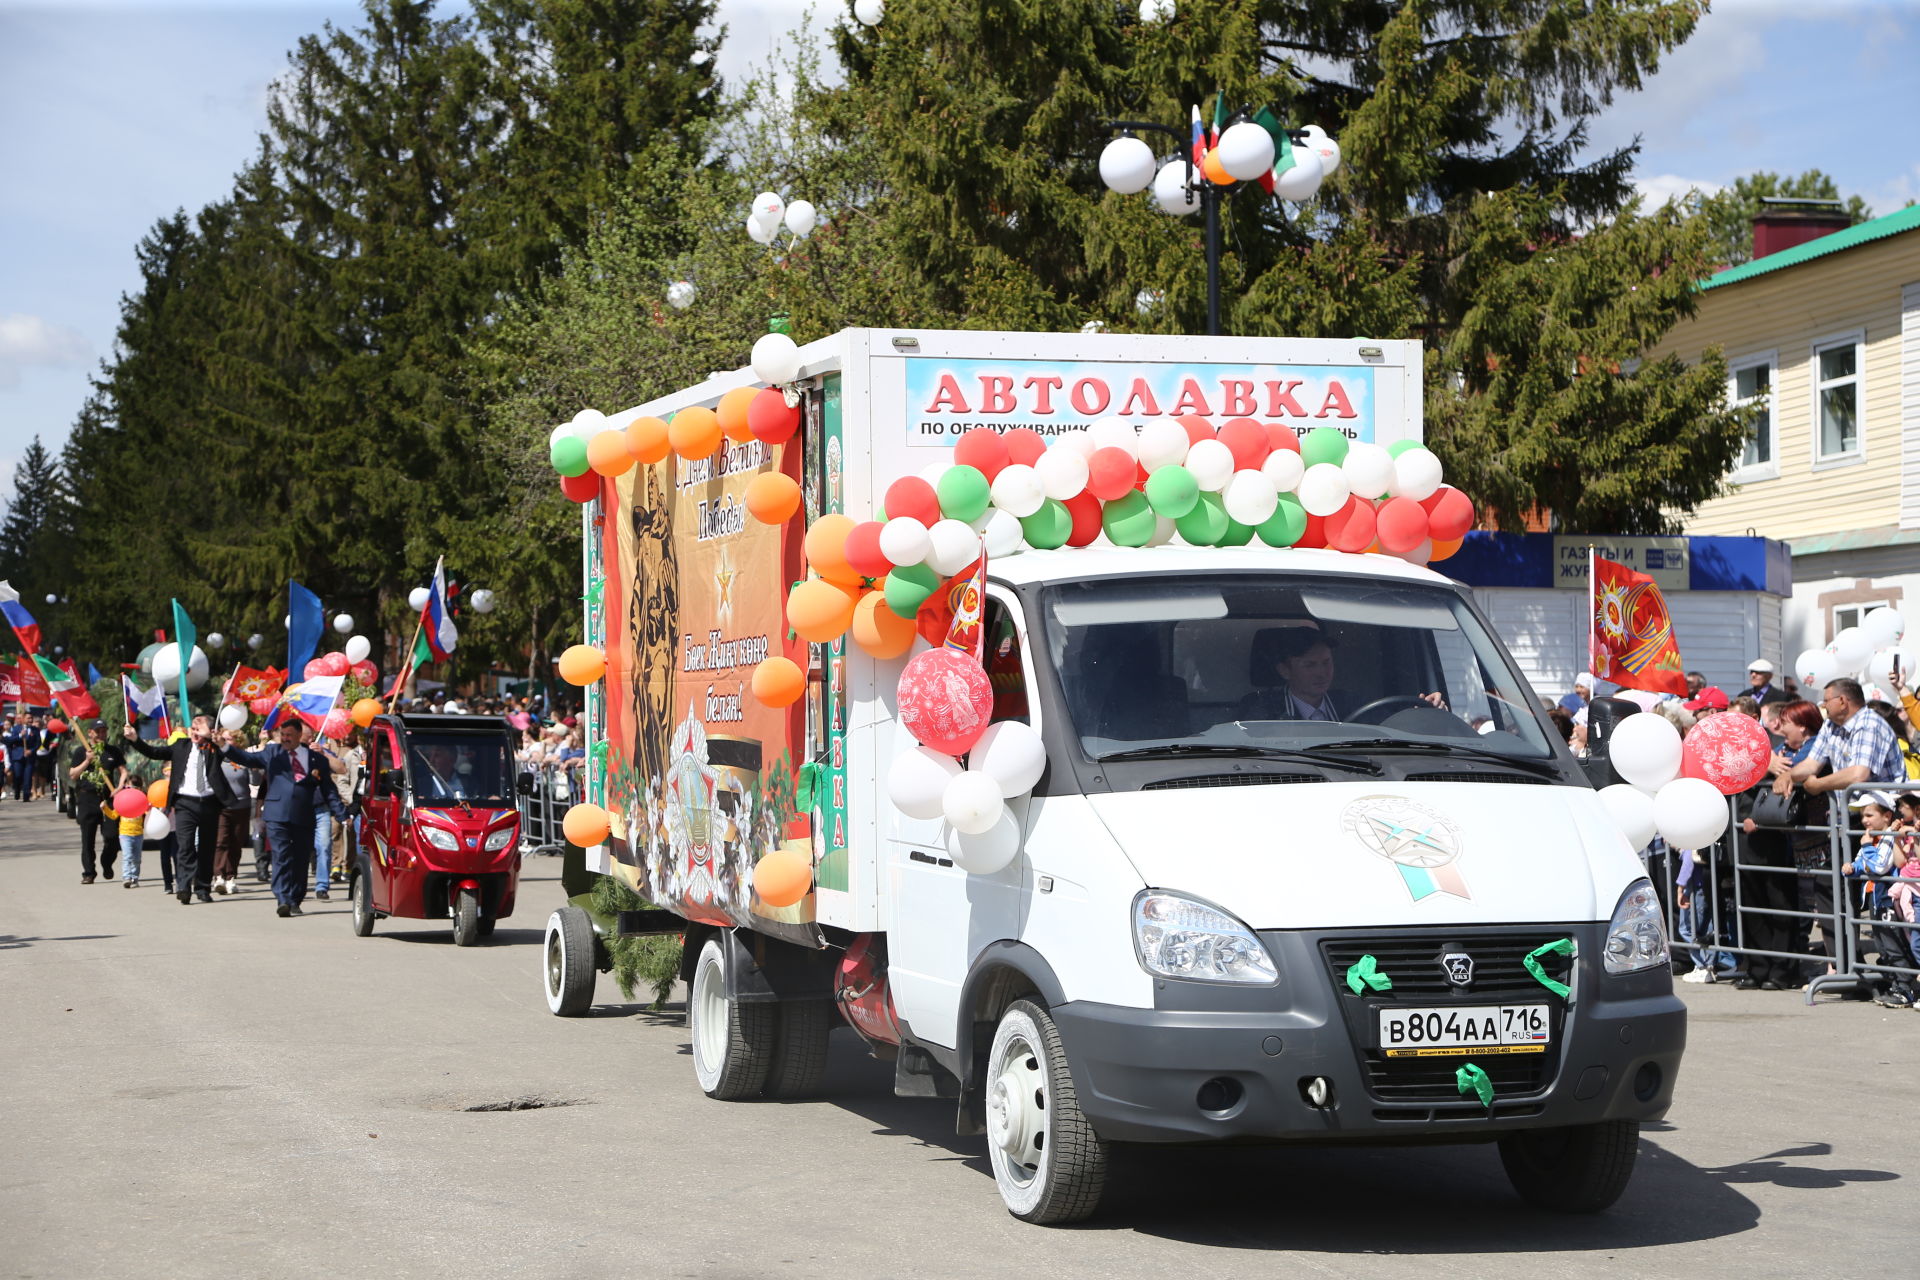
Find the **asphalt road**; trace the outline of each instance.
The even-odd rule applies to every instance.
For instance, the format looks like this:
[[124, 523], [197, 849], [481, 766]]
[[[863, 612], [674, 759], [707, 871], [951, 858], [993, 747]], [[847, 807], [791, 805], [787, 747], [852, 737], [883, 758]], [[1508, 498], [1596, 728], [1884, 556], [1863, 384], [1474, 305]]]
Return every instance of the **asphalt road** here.
[[[385, 921], [372, 939], [353, 938], [343, 897], [283, 921], [261, 889], [183, 909], [151, 879], [138, 891], [79, 883], [76, 829], [44, 804], [0, 807], [0, 1277], [15, 1277], [964, 1276], [1162, 1276], [1182, 1273], [1458, 1277], [1654, 1274], [1756, 1278], [1900, 1273], [1920, 1158], [1904, 1087], [1920, 1053], [1920, 1013], [1688, 986], [1693, 1038], [1672, 1116], [1645, 1134], [1635, 1182], [1610, 1214], [1572, 1219], [1532, 1213], [1513, 1198], [1491, 1148], [1126, 1151], [1100, 1219], [1077, 1229], [1033, 1229], [1006, 1216], [994, 1191], [981, 1139], [951, 1137], [951, 1106], [892, 1097], [889, 1073], [839, 1032], [827, 1099], [799, 1104], [718, 1104], [696, 1090], [681, 1016], [624, 1006], [604, 979], [594, 1017], [562, 1021], [546, 1014], [537, 974], [540, 926], [561, 897], [553, 859], [530, 864], [519, 911], [484, 948], [456, 950], [444, 925]], [[571, 1104], [511, 1113], [467, 1109], [528, 1095]]]

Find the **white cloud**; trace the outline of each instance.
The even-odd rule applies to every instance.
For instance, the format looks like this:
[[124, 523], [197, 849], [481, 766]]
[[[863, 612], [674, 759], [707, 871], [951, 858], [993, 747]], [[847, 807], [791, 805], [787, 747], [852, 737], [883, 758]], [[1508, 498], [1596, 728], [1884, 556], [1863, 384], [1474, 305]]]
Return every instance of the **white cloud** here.
[[1697, 191], [1704, 195], [1712, 195], [1723, 189], [1721, 184], [1703, 179], [1689, 178], [1671, 174], [1637, 176], [1633, 182], [1634, 189], [1642, 197], [1644, 208], [1651, 209], [1663, 205], [1669, 200], [1684, 199], [1690, 192]]
[[59, 368], [84, 364], [91, 358], [91, 343], [79, 332], [32, 315], [15, 313], [0, 316], [0, 389], [19, 386], [23, 367], [34, 366]]
[[1916, 163], [1904, 172], [1893, 175], [1883, 185], [1860, 193], [1877, 217], [1898, 212], [1909, 204], [1920, 200], [1920, 163]]

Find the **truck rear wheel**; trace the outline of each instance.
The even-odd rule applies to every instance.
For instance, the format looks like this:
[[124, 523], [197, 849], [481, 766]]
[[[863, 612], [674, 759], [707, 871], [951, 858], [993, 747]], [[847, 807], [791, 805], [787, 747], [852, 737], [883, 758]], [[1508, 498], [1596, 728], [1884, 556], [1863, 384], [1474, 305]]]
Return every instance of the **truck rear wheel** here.
[[1637, 1155], [1639, 1128], [1637, 1120], [1617, 1120], [1582, 1126], [1520, 1131], [1499, 1140], [1499, 1153], [1510, 1182], [1523, 1200], [1537, 1208], [1570, 1213], [1594, 1213], [1608, 1208], [1620, 1197], [1629, 1181]]
[[766, 1083], [774, 1046], [776, 1026], [775, 1005], [737, 1002], [726, 994], [724, 937], [712, 935], [705, 942], [697, 959], [689, 992], [688, 1017], [694, 1068], [699, 1085], [708, 1096], [722, 1100], [740, 1100], [758, 1096]]
[[359, 937], [369, 937], [374, 931], [376, 917], [370, 902], [370, 876], [364, 871], [353, 875], [349, 892], [352, 909], [351, 917], [354, 934]]
[[1108, 1145], [1095, 1134], [1081, 1111], [1059, 1032], [1044, 1008], [1022, 999], [1011, 1004], [999, 1021], [989, 1054], [985, 1086], [989, 1154], [997, 1186], [1007, 1209], [1016, 1217], [1035, 1224], [1058, 1224], [1082, 1220], [1095, 1212], [1105, 1185]]
[[591, 920], [585, 911], [577, 907], [567, 906], [554, 911], [548, 921], [543, 949], [543, 971], [545, 992], [550, 1012], [556, 1016], [575, 1017], [585, 1014], [592, 1006], [596, 978], [595, 951], [596, 938]]
[[817, 1091], [826, 1070], [829, 1036], [836, 1013], [830, 1000], [791, 1000], [776, 1004], [776, 1030], [764, 1096], [773, 1099], [799, 1099], [813, 1096]]

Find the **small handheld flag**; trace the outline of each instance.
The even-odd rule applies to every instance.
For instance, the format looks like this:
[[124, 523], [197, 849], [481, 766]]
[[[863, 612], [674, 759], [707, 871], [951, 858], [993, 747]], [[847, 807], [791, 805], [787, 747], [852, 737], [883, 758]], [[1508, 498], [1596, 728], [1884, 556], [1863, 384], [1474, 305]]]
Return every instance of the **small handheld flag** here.
[[423, 632], [434, 657], [443, 661], [452, 654], [457, 646], [458, 634], [450, 612], [442, 557], [436, 564], [427, 602], [423, 610]]
[[20, 595], [7, 581], [0, 581], [0, 610], [18, 637], [25, 654], [36, 654], [42, 641], [37, 621], [20, 602]]

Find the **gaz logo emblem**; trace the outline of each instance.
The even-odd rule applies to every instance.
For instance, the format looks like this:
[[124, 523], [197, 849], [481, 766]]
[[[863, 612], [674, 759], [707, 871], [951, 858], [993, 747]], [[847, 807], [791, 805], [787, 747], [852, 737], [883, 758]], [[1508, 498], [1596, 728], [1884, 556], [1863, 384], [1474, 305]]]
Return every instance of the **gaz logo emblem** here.
[[1468, 987], [1472, 984], [1474, 963], [1471, 956], [1465, 952], [1449, 951], [1441, 954], [1440, 962], [1448, 982], [1455, 987]]

